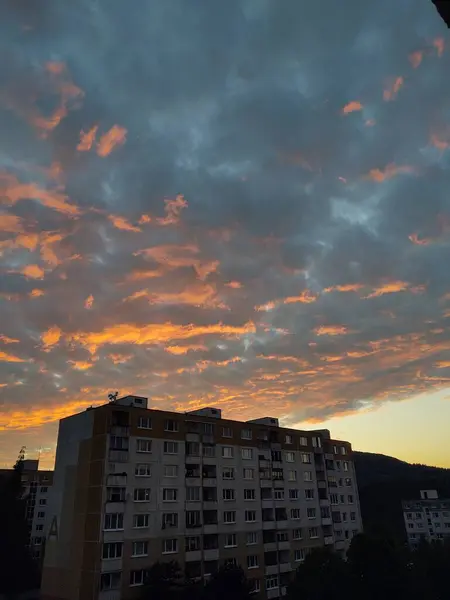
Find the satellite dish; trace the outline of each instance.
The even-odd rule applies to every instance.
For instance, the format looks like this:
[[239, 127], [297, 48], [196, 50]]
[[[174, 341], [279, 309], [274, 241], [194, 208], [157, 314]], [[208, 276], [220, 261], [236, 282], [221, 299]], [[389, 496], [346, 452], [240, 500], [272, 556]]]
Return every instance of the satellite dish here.
[[113, 393], [109, 393], [108, 396], [109, 401], [112, 402], [116, 401], [119, 393], [118, 391], [117, 391]]

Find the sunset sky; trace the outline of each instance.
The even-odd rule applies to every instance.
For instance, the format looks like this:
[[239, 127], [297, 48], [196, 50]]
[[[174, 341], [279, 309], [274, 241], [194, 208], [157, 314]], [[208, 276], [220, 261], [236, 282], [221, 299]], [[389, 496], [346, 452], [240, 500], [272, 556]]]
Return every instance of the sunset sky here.
[[71, 2], [4, 0], [0, 12], [0, 466], [12, 463], [24, 443], [31, 458], [42, 447], [42, 466], [52, 466], [58, 419], [105, 401], [110, 390], [149, 396], [151, 407], [184, 411], [212, 404], [236, 420], [277, 415], [285, 425], [305, 428], [330, 427], [332, 435], [350, 440], [356, 449], [390, 454], [401, 459], [450, 467], [450, 222], [450, 38], [430, 0], [145, 0], [131, 4], [118, 0], [79, 0]]

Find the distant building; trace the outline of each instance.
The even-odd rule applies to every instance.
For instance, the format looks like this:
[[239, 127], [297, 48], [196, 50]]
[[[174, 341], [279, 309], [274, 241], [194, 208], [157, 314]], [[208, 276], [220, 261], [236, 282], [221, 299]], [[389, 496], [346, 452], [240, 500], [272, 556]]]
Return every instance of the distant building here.
[[242, 566], [255, 591], [270, 599], [283, 595], [293, 572], [311, 549], [327, 545], [345, 554], [353, 536], [362, 529], [357, 486], [351, 446], [348, 442], [331, 440], [329, 430], [303, 431], [279, 427], [278, 418], [268, 417], [242, 422], [224, 419], [219, 408], [209, 408], [183, 413], [147, 409], [147, 397], [127, 396], [61, 420], [59, 426], [54, 483], [49, 501], [49, 515], [42, 585], [42, 600], [125, 600], [137, 598], [147, 570], [155, 561], [176, 560], [190, 579], [205, 580], [222, 565], [232, 563]]
[[406, 531], [409, 545], [413, 549], [417, 547], [422, 538], [427, 541], [442, 540], [445, 538], [450, 538], [450, 499], [439, 499], [438, 494], [436, 490], [420, 490], [420, 499], [403, 501], [402, 505]]
[[[27, 524], [28, 528], [28, 543], [33, 557], [39, 560], [43, 559], [43, 549], [45, 525], [45, 521], [47, 514], [47, 504], [50, 489], [53, 483], [53, 471], [49, 470], [39, 470], [39, 460], [24, 459], [23, 463], [22, 482]], [[11, 473], [11, 469], [0, 470], [0, 475], [7, 475]]]

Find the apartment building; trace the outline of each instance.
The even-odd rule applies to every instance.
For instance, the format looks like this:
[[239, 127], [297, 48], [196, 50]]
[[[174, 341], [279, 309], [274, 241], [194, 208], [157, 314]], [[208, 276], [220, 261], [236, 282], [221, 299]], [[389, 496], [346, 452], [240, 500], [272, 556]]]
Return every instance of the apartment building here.
[[[28, 528], [28, 543], [33, 557], [39, 561], [43, 558], [43, 547], [48, 496], [53, 482], [53, 471], [47, 470], [39, 470], [39, 460], [24, 459], [23, 464], [22, 479], [23, 495], [25, 502], [26, 519]], [[6, 475], [10, 473], [11, 469], [0, 470], [0, 475]]]
[[127, 396], [60, 421], [53, 488], [50, 500], [42, 592], [44, 600], [126, 600], [138, 597], [146, 569], [156, 561], [176, 560], [191, 579], [205, 579], [227, 562], [243, 567], [255, 591], [270, 599], [282, 596], [292, 573], [314, 547], [328, 545], [343, 553], [362, 526], [350, 443], [332, 440], [329, 431], [301, 431], [279, 427], [278, 419], [269, 417], [243, 422], [224, 419], [218, 408], [207, 408], [182, 414], [148, 409], [146, 397]]
[[402, 504], [405, 527], [409, 544], [412, 549], [416, 548], [421, 540], [424, 539], [429, 542], [437, 540], [443, 540], [450, 537], [450, 499], [439, 499], [437, 490], [420, 490], [420, 499], [403, 501]]

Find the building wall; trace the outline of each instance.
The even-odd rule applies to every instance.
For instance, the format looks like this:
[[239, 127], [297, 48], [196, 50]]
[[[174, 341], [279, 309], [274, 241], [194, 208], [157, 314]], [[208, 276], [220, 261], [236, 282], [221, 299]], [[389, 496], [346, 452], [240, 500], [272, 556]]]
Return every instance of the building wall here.
[[[51, 515], [58, 520], [59, 536], [48, 540], [51, 550], [45, 561], [44, 599], [91, 600], [117, 600], [137, 597], [140, 587], [132, 584], [133, 573], [145, 569], [158, 560], [175, 560], [194, 577], [206, 575], [233, 558], [264, 589], [268, 578], [278, 578], [279, 588], [267, 590], [267, 598], [276, 597], [292, 572], [311, 549], [326, 543], [345, 553], [354, 533], [362, 530], [358, 497], [350, 443], [330, 440], [329, 431], [303, 432], [255, 423], [244, 423], [200, 415], [171, 413], [112, 403], [61, 421]], [[190, 511], [200, 511], [199, 527], [190, 526], [186, 519]], [[199, 538], [208, 548], [187, 549], [188, 538]], [[102, 553], [113, 548], [107, 544], [120, 544], [120, 556], [105, 558]], [[165, 513], [177, 514], [176, 526], [162, 527]], [[146, 542], [145, 556], [134, 556], [135, 542]], [[119, 513], [124, 520], [112, 530], [104, 527]], [[188, 488], [199, 487], [199, 500], [190, 500]], [[137, 515], [148, 520], [142, 528], [134, 527]], [[234, 523], [225, 522], [228, 511], [236, 514]], [[217, 495], [213, 500], [203, 495], [204, 488]], [[110, 580], [119, 572], [121, 578], [109, 589]], [[151, 442], [151, 452], [142, 452], [144, 442]], [[256, 511], [256, 520], [250, 523], [248, 511]], [[246, 499], [246, 490], [254, 490], [254, 499]], [[229, 467], [234, 468], [233, 479], [227, 476]], [[336, 503], [330, 503], [330, 494], [336, 494]], [[148, 465], [149, 473], [144, 475], [144, 468], [137, 465]], [[282, 470], [285, 478], [274, 479]], [[176, 544], [170, 553], [166, 544]], [[139, 422], [150, 417], [152, 424]], [[215, 467], [215, 475], [206, 471]], [[216, 539], [218, 547], [209, 547]], [[212, 515], [215, 522], [206, 522]]]
[[422, 538], [429, 542], [437, 540], [443, 540], [450, 537], [450, 499], [439, 499], [435, 498], [430, 500], [412, 500], [403, 502], [403, 513], [408, 542], [411, 548], [416, 548]]

